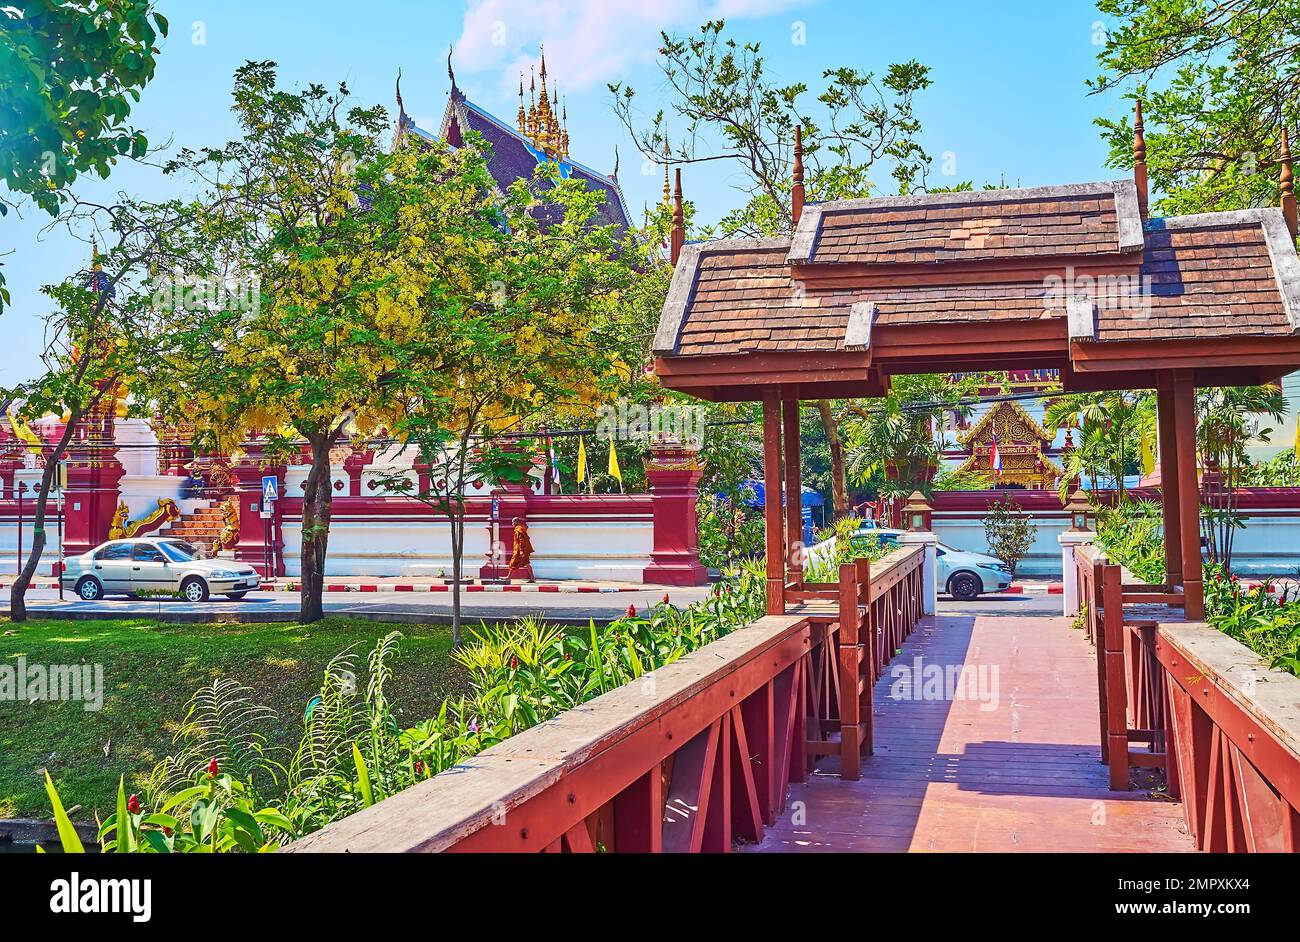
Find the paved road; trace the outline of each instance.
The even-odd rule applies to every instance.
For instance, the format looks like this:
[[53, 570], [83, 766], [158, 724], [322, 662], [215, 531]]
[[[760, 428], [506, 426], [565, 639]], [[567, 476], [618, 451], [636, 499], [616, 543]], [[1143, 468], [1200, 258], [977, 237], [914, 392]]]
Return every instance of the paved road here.
[[[56, 590], [35, 590], [28, 593], [28, 605], [34, 614], [57, 612], [61, 617], [79, 618], [161, 617], [178, 621], [230, 620], [235, 621], [291, 621], [298, 612], [298, 594], [288, 592], [255, 592], [238, 601], [221, 598], [204, 603], [191, 603], [175, 599], [108, 599], [88, 603], [70, 597], [61, 603]], [[708, 587], [672, 588], [655, 587], [637, 591], [610, 593], [468, 593], [462, 596], [462, 611], [468, 620], [488, 620], [534, 614], [559, 622], [585, 623], [589, 619], [609, 621], [625, 613], [629, 604], [641, 611], [662, 600], [666, 591], [673, 603], [684, 606], [706, 595]], [[448, 593], [368, 593], [346, 592], [324, 594], [324, 606], [327, 614], [377, 617], [394, 621], [441, 623], [450, 619], [451, 599]], [[0, 588], [0, 615], [9, 612], [9, 590]]]
[[[237, 602], [221, 598], [198, 604], [171, 599], [124, 600], [108, 599], [92, 603], [69, 598], [61, 603], [55, 590], [34, 590], [28, 594], [29, 607], [35, 613], [53, 613], [72, 618], [160, 617], [178, 621], [204, 621], [211, 620], [264, 621], [293, 620], [298, 610], [298, 594], [285, 592], [256, 592]], [[609, 621], [623, 614], [631, 604], [641, 611], [661, 600], [666, 590], [673, 604], [686, 605], [706, 595], [706, 587], [666, 589], [658, 588], [616, 593], [510, 593], [468, 593], [462, 596], [462, 608], [465, 618], [490, 620], [533, 614], [561, 622], [585, 623], [589, 619]], [[324, 604], [328, 614], [366, 616], [396, 621], [441, 623], [450, 619], [451, 599], [446, 593], [365, 593], [325, 593]], [[958, 602], [941, 596], [939, 608], [941, 614], [1033, 615], [1061, 614], [1060, 595], [991, 595], [972, 602]], [[0, 588], [0, 615], [8, 612], [9, 590]]]

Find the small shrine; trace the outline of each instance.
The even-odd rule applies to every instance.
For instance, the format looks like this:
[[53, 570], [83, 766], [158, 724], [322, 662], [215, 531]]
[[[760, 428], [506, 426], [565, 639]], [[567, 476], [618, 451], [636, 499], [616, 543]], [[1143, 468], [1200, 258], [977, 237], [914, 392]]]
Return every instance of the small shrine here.
[[957, 438], [967, 455], [956, 471], [988, 474], [994, 487], [1011, 487], [1037, 490], [1054, 489], [1064, 471], [1045, 454], [1053, 445], [1055, 436], [1014, 401], [1003, 401], [995, 404], [968, 430]]

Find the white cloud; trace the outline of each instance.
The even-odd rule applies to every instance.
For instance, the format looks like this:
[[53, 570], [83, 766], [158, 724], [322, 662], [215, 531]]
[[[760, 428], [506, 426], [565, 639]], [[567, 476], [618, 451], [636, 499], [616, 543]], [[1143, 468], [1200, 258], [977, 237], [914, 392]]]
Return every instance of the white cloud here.
[[470, 0], [460, 37], [455, 44], [454, 63], [459, 73], [500, 72], [502, 95], [516, 92], [520, 72], [527, 78], [529, 67], [536, 65], [539, 43], [546, 47], [548, 72], [562, 93], [593, 88], [620, 77], [630, 65], [654, 60], [662, 32], [693, 30], [712, 18], [739, 19], [764, 17], [806, 5], [810, 0], [576, 0]]

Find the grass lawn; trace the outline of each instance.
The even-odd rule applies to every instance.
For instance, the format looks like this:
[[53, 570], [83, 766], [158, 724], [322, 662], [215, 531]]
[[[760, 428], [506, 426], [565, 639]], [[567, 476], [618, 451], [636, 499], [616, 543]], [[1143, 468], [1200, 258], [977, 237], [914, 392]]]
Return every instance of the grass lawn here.
[[146, 776], [156, 762], [173, 751], [172, 737], [195, 689], [217, 678], [231, 678], [255, 690], [256, 701], [275, 710], [282, 722], [266, 731], [273, 744], [293, 748], [301, 735], [304, 707], [320, 686], [324, 666], [334, 655], [354, 644], [358, 659], [358, 687], [364, 689], [366, 656], [376, 640], [396, 628], [404, 634], [388, 691], [400, 723], [413, 724], [435, 713], [443, 697], [462, 693], [467, 682], [463, 669], [450, 659], [450, 627], [393, 625], [343, 618], [329, 618], [310, 627], [293, 624], [175, 625], [140, 619], [85, 621], [33, 620], [19, 626], [0, 618], [0, 664], [25, 655], [29, 664], [103, 664], [103, 705], [98, 712], [86, 711], [80, 702], [0, 703], [0, 817], [49, 817], [42, 773], [47, 767], [66, 807], [80, 806], [73, 819], [89, 821], [112, 812], [119, 775], [126, 775], [128, 792]]

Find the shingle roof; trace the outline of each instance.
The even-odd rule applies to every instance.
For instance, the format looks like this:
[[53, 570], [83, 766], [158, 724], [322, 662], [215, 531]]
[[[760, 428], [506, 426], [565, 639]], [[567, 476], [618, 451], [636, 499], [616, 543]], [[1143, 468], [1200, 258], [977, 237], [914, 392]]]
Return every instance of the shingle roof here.
[[814, 205], [801, 219], [794, 238], [789, 261], [801, 264], [925, 265], [938, 263], [1045, 258], [1050, 256], [1119, 254], [1141, 250], [1140, 225], [1135, 188], [1129, 180], [1110, 183], [849, 200]]
[[[1067, 318], [1067, 307], [1087, 323], [1088, 307], [1079, 312], [1077, 296], [1086, 295], [1096, 308], [1084, 336], [1071, 320], [1069, 337], [1098, 343], [1215, 338], [1227, 335], [1292, 336], [1300, 322], [1300, 261], [1279, 209], [1206, 214], [1149, 221], [1138, 233], [1141, 255], [1129, 249], [1135, 238], [1127, 219], [1129, 198], [1120, 183], [1071, 188], [974, 194], [980, 221], [1034, 219], [1042, 248], [1023, 257], [1069, 273], [1071, 280], [1036, 277], [1032, 280], [980, 282], [979, 263], [998, 263], [1025, 250], [1006, 241], [963, 249], [960, 266], [936, 261], [923, 274], [884, 265], [857, 287], [854, 275], [836, 276], [835, 265], [883, 255], [909, 265], [920, 258], [906, 243], [894, 213], [902, 213], [930, 232], [934, 223], [952, 227], [950, 193], [937, 198], [933, 208], [920, 197], [884, 201], [883, 213], [853, 211], [832, 222], [839, 209], [804, 216], [793, 240], [728, 240], [685, 246], [653, 345], [657, 355], [682, 357], [780, 351], [831, 352], [865, 348], [872, 328], [951, 324], [956, 329], [988, 323], [1028, 323]], [[859, 245], [838, 235], [831, 244], [812, 236], [829, 231], [852, 231], [871, 241]], [[1110, 225], [1116, 238], [1103, 249], [1091, 233]], [[1075, 263], [1104, 266], [1074, 274]], [[1053, 218], [1061, 219], [1062, 236], [1053, 234]], [[855, 340], [845, 343], [856, 315]], [[825, 246], [837, 245], [832, 263]]]
[[1294, 265], [1295, 250], [1277, 210], [1205, 214], [1151, 221], [1148, 226], [1140, 292], [1099, 300], [1097, 320], [1097, 341], [1180, 339], [1220, 335], [1289, 336], [1300, 319], [1300, 271], [1294, 271], [1290, 282], [1291, 304], [1287, 304], [1287, 254]]

